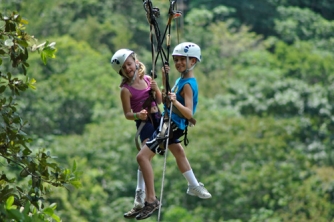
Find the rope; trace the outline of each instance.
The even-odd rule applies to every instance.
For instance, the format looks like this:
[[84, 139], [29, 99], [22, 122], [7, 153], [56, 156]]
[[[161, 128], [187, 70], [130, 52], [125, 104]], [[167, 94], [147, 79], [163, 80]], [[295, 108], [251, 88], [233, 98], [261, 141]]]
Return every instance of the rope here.
[[[165, 152], [164, 161], [163, 170], [161, 186], [160, 199], [160, 203], [158, 213], [158, 222], [160, 222], [161, 208], [162, 204], [162, 200], [164, 188], [164, 182], [166, 167], [167, 158], [168, 150], [169, 139], [170, 129], [171, 123], [172, 109], [170, 109], [169, 115], [168, 130], [167, 138], [165, 144]], [[170, 104], [170, 108], [173, 108], [172, 107], [172, 101]]]
[[[147, 19], [150, 25], [150, 36], [152, 56], [152, 69], [151, 74], [153, 79], [155, 75], [155, 69], [157, 61], [160, 55], [162, 63], [168, 65], [169, 58], [169, 54], [171, 42], [171, 34], [170, 36], [171, 28], [171, 23], [173, 19], [181, 16], [182, 14], [181, 12], [174, 9], [175, 8], [176, 0], [170, 0], [169, 15], [167, 24], [164, 33], [161, 39], [160, 30], [156, 18], [160, 16], [160, 12], [158, 8], [153, 7], [151, 0], [143, 0], [144, 8], [147, 14]], [[172, 113], [173, 107], [172, 102], [170, 102], [169, 111], [169, 116], [167, 133], [165, 145], [165, 153], [163, 169], [162, 181], [160, 197], [160, 202], [158, 214], [158, 222], [160, 222], [161, 209], [163, 193], [164, 189], [164, 182], [166, 167], [169, 139]], [[163, 76], [163, 96], [164, 94], [166, 99], [167, 97], [167, 93], [171, 91], [169, 81], [169, 73], [165, 71], [165, 76]], [[167, 38], [166, 42], [167, 46], [167, 55], [162, 46], [162, 45], [166, 37]], [[156, 38], [157, 46], [157, 52], [155, 56], [154, 41], [153, 34]], [[165, 114], [166, 112], [167, 103], [167, 99], [162, 102], [165, 104]], [[179, 38], [179, 34], [177, 37]]]

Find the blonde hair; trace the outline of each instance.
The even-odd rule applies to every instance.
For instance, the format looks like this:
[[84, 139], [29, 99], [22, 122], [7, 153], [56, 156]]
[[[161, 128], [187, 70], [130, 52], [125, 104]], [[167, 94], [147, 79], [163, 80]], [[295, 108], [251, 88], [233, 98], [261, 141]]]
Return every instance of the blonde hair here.
[[[145, 65], [136, 58], [136, 54], [134, 53], [133, 53], [129, 56], [133, 56], [132, 57], [136, 63], [136, 67], [138, 64], [138, 68], [137, 77], [141, 78], [142, 80], [146, 72], [146, 68]], [[126, 83], [130, 81], [128, 78], [123, 75], [122, 76], [122, 81], [121, 79], [120, 87], [121, 87]], [[121, 71], [122, 73], [122, 70]]]

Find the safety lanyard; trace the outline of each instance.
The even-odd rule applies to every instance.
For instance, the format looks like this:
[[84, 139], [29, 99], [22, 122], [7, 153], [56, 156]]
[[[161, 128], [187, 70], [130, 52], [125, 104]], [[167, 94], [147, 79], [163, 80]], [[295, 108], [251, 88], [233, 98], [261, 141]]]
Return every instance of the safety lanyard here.
[[[156, 76], [155, 70], [157, 61], [160, 57], [162, 64], [169, 64], [169, 54], [171, 42], [171, 24], [173, 19], [181, 16], [182, 14], [181, 12], [176, 10], [176, 0], [170, 1], [168, 13], [168, 19], [163, 35], [161, 36], [160, 28], [156, 19], [160, 17], [160, 12], [159, 8], [153, 7], [152, 0], [143, 0], [143, 5], [146, 12], [147, 19], [150, 26], [150, 36], [152, 56], [152, 70], [151, 75], [154, 79]], [[167, 92], [170, 92], [169, 78], [168, 74], [165, 69], [165, 82], [163, 82], [164, 88]], [[165, 40], [166, 39], [166, 47], [167, 53], [162, 46]], [[154, 42], [156, 44], [156, 48], [155, 46]], [[154, 37], [152, 37], [155, 36], [155, 40]]]

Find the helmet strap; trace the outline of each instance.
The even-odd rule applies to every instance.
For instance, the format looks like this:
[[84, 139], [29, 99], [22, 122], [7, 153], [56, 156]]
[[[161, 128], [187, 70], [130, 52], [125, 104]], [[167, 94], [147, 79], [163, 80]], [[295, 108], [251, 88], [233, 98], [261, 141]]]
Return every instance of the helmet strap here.
[[137, 68], [129, 84], [132, 85], [136, 78], [138, 71], [138, 70]]
[[[184, 78], [184, 74], [185, 75], [190, 71], [194, 69], [197, 63], [195, 63], [192, 67], [188, 68], [186, 68], [187, 69], [182, 72], [181, 73], [181, 78]], [[188, 67], [189, 62], [189, 58], [187, 55], [186, 66], [187, 67]]]
[[[130, 79], [129, 85], [132, 85], [135, 80], [136, 79], [139, 68], [138, 64], [137, 66], [136, 64], [136, 70], [131, 80]], [[121, 71], [123, 76], [128, 80], [129, 80], [129, 77], [124, 73], [122, 72], [124, 71]]]

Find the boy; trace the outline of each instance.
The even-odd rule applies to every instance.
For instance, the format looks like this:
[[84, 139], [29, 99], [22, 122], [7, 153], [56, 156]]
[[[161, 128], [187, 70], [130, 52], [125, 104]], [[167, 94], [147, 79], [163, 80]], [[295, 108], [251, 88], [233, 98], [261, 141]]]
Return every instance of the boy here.
[[[183, 136], [189, 121], [191, 120], [196, 110], [198, 99], [198, 91], [197, 82], [193, 70], [196, 64], [201, 61], [201, 51], [199, 46], [194, 43], [188, 42], [184, 42], [175, 47], [172, 54], [175, 67], [181, 75], [181, 77], [177, 79], [175, 85], [168, 94], [169, 99], [173, 106], [173, 110], [170, 127], [170, 135], [168, 147], [175, 158], [179, 169], [188, 182], [187, 194], [200, 197], [204, 199], [211, 198], [211, 194], [207, 191], [202, 183], [198, 182], [191, 168], [190, 164], [180, 143], [179, 137]], [[154, 178], [153, 171], [150, 160], [157, 154], [155, 153], [164, 154], [164, 148], [161, 148], [161, 144], [165, 142], [166, 139], [162, 139], [159, 135], [158, 129], [146, 143], [146, 144], [137, 155], [137, 161], [142, 171], [146, 187], [146, 199], [144, 208], [139, 213], [136, 217], [137, 220], [141, 220], [150, 217], [153, 212], [159, 208], [160, 204], [156, 197], [154, 187]], [[162, 69], [165, 76], [165, 71], [169, 73], [169, 66], [165, 65], [166, 66]], [[165, 119], [169, 114], [169, 109], [165, 110]], [[174, 108], [178, 110], [177, 114], [174, 112]]]

